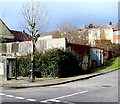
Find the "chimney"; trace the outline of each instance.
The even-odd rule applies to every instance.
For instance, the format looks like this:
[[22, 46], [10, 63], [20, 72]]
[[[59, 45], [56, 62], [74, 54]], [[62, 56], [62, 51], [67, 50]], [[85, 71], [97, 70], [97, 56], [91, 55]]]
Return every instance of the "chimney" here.
[[21, 30], [23, 31], [21, 32], [25, 34], [25, 30]]
[[112, 25], [112, 22], [109, 22], [109, 25]]

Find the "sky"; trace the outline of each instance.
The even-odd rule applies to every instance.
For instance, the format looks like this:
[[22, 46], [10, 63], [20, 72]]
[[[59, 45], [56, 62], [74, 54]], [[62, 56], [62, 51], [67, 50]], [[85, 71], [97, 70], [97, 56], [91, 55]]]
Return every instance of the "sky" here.
[[[106, 25], [110, 22], [117, 23], [118, 21], [118, 1], [116, 0], [66, 0], [64, 3], [64, 0], [45, 0], [46, 8], [49, 12], [50, 20], [46, 31], [51, 31], [56, 30], [58, 25], [64, 22], [68, 22], [76, 26], [78, 27], [76, 28], [83, 28], [83, 25], [87, 25], [91, 23], [97, 26], [100, 25]], [[0, 9], [1, 15], [0, 17], [11, 30], [15, 30], [22, 31], [20, 27], [19, 26], [19, 20], [20, 16], [21, 8], [25, 0], [17, 0], [17, 2], [14, 0], [8, 0], [4, 1], [4, 0], [0, 3]]]

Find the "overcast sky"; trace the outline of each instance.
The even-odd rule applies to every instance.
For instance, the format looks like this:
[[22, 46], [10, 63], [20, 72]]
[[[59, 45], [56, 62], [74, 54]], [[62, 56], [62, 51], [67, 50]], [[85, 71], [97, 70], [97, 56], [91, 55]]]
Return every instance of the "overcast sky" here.
[[[117, 0], [82, 0], [84, 1], [78, 0], [66, 0], [66, 2], [63, 2], [64, 0], [63, 1], [59, 0], [58, 1], [56, 0], [58, 2], [53, 1], [49, 2], [46, 1], [46, 7], [49, 11], [50, 19], [51, 17], [48, 27], [47, 31], [51, 31], [56, 29], [58, 24], [62, 23], [63, 22], [69, 22], [75, 25], [79, 28], [82, 28], [83, 24], [89, 24], [91, 23], [95, 25], [106, 25], [110, 22], [117, 23], [118, 19], [118, 4]], [[19, 21], [20, 11], [22, 9], [20, 9], [23, 3], [22, 0], [17, 2], [9, 0], [5, 1], [7, 2], [1, 2], [1, 16], [0, 16], [5, 23], [10, 29], [17, 30], [21, 30], [21, 29], [18, 25]]]

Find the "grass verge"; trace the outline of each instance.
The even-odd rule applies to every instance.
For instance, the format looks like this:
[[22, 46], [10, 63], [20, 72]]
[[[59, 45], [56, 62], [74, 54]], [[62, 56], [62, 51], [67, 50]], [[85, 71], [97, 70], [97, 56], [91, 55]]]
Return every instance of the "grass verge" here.
[[93, 72], [101, 70], [114, 69], [120, 68], [120, 55], [119, 57], [113, 58], [104, 62], [104, 65], [100, 67], [91, 69], [92, 71]]

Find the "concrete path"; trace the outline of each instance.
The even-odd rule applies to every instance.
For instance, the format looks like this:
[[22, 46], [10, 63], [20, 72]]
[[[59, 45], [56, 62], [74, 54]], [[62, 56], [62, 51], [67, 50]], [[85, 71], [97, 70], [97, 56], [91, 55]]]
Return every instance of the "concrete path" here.
[[35, 82], [31, 82], [31, 80], [27, 78], [18, 78], [18, 80], [14, 80], [13, 78], [13, 80], [5, 81], [0, 81], [1, 85], [0, 83], [0, 87], [15, 88], [22, 88], [37, 87], [42, 87], [56, 85], [67, 83], [76, 81], [81, 80], [88, 79], [96, 76], [105, 74], [116, 70], [119, 70], [120, 68], [118, 69], [114, 69], [104, 70], [98, 71], [94, 73], [84, 75], [74, 76], [76, 77], [62, 78], [36, 78]]

